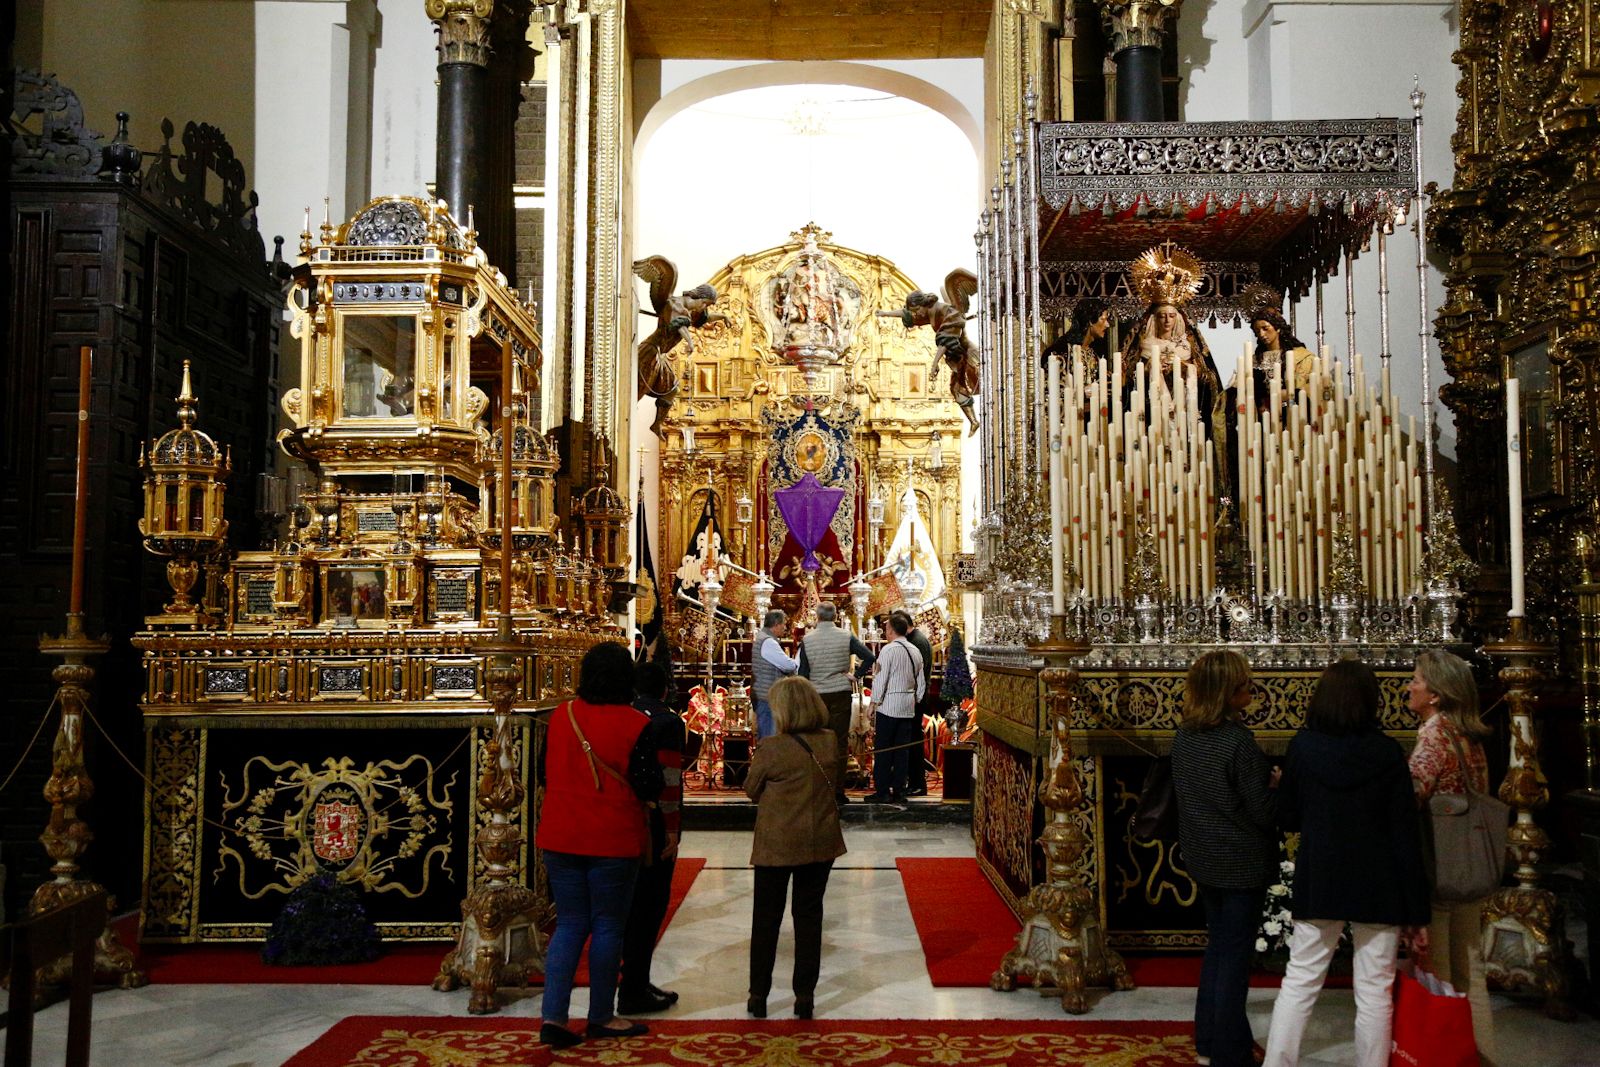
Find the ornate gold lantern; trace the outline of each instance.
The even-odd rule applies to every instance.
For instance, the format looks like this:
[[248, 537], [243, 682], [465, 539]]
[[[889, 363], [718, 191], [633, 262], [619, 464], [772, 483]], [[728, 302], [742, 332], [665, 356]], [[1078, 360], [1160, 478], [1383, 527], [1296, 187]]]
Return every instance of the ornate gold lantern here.
[[147, 625], [197, 627], [211, 624], [204, 607], [194, 602], [189, 594], [200, 573], [200, 563], [225, 547], [228, 524], [224, 516], [224, 490], [232, 459], [206, 434], [193, 428], [196, 414], [189, 361], [184, 361], [180, 394], [175, 398], [180, 425], [150, 443], [147, 455], [142, 448], [139, 463], [146, 470], [143, 515], [138, 526], [148, 552], [168, 557], [167, 576], [174, 595], [161, 614], [147, 617]]

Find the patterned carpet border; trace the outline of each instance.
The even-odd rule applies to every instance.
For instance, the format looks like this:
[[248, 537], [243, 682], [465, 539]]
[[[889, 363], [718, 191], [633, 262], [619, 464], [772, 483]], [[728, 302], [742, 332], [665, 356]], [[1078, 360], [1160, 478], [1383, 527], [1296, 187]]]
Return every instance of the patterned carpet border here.
[[552, 1064], [608, 1064], [622, 1067], [727, 1067], [734, 1064], [756, 1067], [805, 1067], [822, 1064], [843, 1067], [953, 1067], [957, 1065], [1051, 1064], [1091, 1067], [1191, 1067], [1195, 1057], [1191, 1025], [1176, 1022], [1055, 1020], [658, 1020], [647, 1037], [590, 1041], [559, 1053], [537, 1043], [538, 1019], [392, 1016], [353, 1016], [343, 1020], [287, 1062], [286, 1067], [518, 1067]]

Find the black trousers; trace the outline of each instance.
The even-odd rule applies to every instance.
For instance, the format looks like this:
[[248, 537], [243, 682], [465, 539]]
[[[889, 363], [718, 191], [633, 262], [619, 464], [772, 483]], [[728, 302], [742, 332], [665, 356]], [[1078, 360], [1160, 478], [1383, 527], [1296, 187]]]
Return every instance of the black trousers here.
[[749, 995], [764, 998], [770, 993], [778, 939], [791, 875], [794, 882], [792, 913], [795, 931], [795, 959], [792, 986], [796, 999], [810, 999], [814, 994], [820, 970], [823, 900], [832, 865], [830, 861], [796, 866], [755, 866]]
[[[907, 775], [907, 786], [909, 791], [917, 791], [926, 790], [927, 786], [926, 776], [927, 766], [925, 747], [919, 747], [908, 750]], [[912, 719], [914, 735], [906, 740], [924, 740], [925, 716], [920, 710]]]
[[639, 997], [647, 992], [651, 983], [651, 969], [655, 948], [668, 907], [676, 860], [668, 859], [640, 867], [625, 931], [618, 989], [623, 997]]
[[828, 727], [836, 735], [839, 757], [835, 767], [829, 769], [836, 793], [844, 793], [849, 754], [849, 732], [852, 713], [853, 692], [847, 691], [821, 694], [828, 716]]

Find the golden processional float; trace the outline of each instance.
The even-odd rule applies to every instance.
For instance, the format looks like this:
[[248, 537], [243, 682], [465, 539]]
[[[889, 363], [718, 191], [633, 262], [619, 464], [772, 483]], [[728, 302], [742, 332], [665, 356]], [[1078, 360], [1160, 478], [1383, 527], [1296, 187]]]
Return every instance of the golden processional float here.
[[[440, 982], [472, 981], [477, 1012], [481, 986], [522, 979], [539, 964], [544, 900], [530, 867], [532, 727], [510, 721], [509, 706], [547, 704], [574, 690], [578, 661], [593, 644], [622, 637], [606, 608], [625, 565], [627, 509], [597, 470], [588, 494], [574, 501], [582, 528], [560, 529], [552, 498], [561, 456], [535, 423], [542, 361], [535, 317], [477, 246], [474, 232], [438, 201], [392, 196], [371, 201], [344, 224], [304, 233], [287, 300], [300, 356], [300, 384], [281, 397], [289, 425], [278, 439], [297, 465], [289, 480], [268, 480], [265, 510], [287, 520], [284, 534], [266, 549], [231, 548], [219, 490], [228, 465], [203, 431], [186, 375], [177, 428], [149, 446], [143, 532], [148, 549], [166, 556], [175, 599], [134, 641], [145, 657], [149, 777], [143, 938], [153, 941], [259, 940], [291, 891], [321, 873], [358, 886], [382, 935], [399, 939], [462, 938]], [[207, 579], [197, 599], [189, 594], [202, 569]]]
[[[1323, 668], [1336, 657], [1358, 655], [1380, 673], [1383, 728], [1399, 736], [1415, 734], [1402, 691], [1420, 649], [1457, 643], [1456, 602], [1472, 570], [1458, 543], [1445, 490], [1435, 484], [1420, 155], [1422, 93], [1413, 93], [1414, 118], [1306, 122], [1038, 123], [1028, 92], [1028, 128], [1017, 127], [978, 232], [983, 477], [976, 569], [984, 590], [977, 690], [982, 741], [974, 834], [980, 865], [1025, 924], [993, 980], [1001, 990], [1025, 981], [1059, 989], [1067, 1011], [1087, 1011], [1084, 985], [1130, 986], [1114, 947], [1178, 950], [1204, 942], [1197, 890], [1172, 840], [1135, 840], [1129, 826], [1150, 757], [1166, 750], [1180, 718], [1183, 675], [1207, 648], [1238, 647], [1253, 663], [1257, 697], [1244, 719], [1269, 748], [1288, 743]], [[1389, 242], [1409, 218], [1415, 237], [1417, 346], [1391, 351]], [[1357, 351], [1352, 260], [1377, 246], [1380, 350], [1372, 361]], [[1253, 323], [1259, 343], [1224, 381], [1197, 326], [1202, 319]], [[1499, 955], [1539, 970], [1559, 945], [1513, 916]], [[1338, 276], [1346, 289], [1344, 335], [1324, 319], [1323, 288]], [[1515, 731], [1531, 742], [1525, 674], [1510, 671]], [[1422, 410], [1402, 411], [1390, 386], [1400, 376], [1420, 378]], [[1517, 745], [1512, 775], [1535, 773], [1531, 744]], [[1524, 803], [1512, 837], [1542, 838]], [[1523, 641], [1489, 647], [1519, 663], [1530, 654]]]

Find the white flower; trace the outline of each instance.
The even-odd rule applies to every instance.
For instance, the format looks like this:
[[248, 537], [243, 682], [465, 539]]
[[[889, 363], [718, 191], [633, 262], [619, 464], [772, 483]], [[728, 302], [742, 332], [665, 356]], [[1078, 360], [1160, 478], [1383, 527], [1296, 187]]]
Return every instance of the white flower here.
[[1258, 952], [1266, 952], [1269, 948], [1267, 941], [1263, 938], [1257, 938], [1255, 945], [1255, 950]]
[[1279, 897], [1288, 895], [1290, 891], [1287, 885], [1278, 884], [1271, 887], [1269, 891], [1271, 895]]
[[1282, 932], [1283, 926], [1282, 922], [1275, 918], [1267, 921], [1264, 925], [1264, 929], [1267, 934], [1276, 936]]

